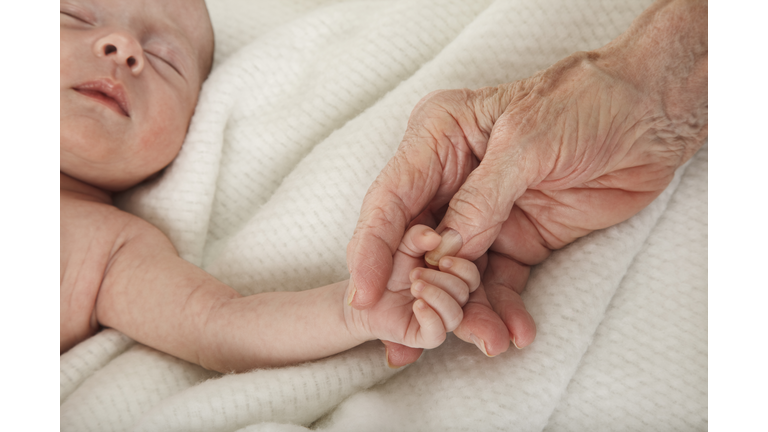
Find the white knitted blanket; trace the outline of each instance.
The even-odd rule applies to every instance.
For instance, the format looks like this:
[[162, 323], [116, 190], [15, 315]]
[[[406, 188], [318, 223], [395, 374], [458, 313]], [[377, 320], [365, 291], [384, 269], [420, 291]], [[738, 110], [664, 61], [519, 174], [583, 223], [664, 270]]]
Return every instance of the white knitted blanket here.
[[[705, 145], [656, 201], [629, 221], [591, 235], [558, 252], [533, 271], [524, 299], [539, 328], [533, 345], [492, 358], [451, 335], [441, 347], [425, 353], [416, 364], [396, 371], [386, 367], [383, 345], [376, 341], [324, 360], [291, 367], [222, 376], [140, 345], [113, 330], [103, 331], [61, 357], [61, 431], [300, 431], [309, 428], [329, 431], [562, 430], [707, 430], [707, 149]], [[160, 179], [123, 195], [118, 205], [156, 224], [171, 238], [181, 255], [244, 294], [281, 290], [304, 290], [348, 278], [345, 254], [366, 189], [398, 147], [410, 112], [420, 98], [435, 89], [490, 86], [526, 77], [572, 52], [600, 47], [625, 30], [650, 1], [560, 0], [436, 1], [208, 0], [217, 38], [216, 67], [205, 85], [182, 152]]]

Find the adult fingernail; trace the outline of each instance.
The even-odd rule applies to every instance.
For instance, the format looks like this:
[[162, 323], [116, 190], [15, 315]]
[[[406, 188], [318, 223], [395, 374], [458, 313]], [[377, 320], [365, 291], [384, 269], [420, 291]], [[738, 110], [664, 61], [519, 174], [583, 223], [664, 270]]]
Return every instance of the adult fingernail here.
[[470, 337], [473, 342], [486, 356], [491, 357], [493, 357], [487, 354], [484, 341], [473, 334], [470, 334]]
[[441, 234], [442, 240], [439, 246], [425, 255], [426, 262], [436, 267], [441, 257], [448, 255], [453, 256], [461, 249], [463, 242], [461, 235], [456, 231], [452, 229], [448, 229]]
[[350, 291], [347, 298], [347, 304], [350, 306], [354, 298], [355, 292], [356, 294], [356, 289], [352, 280], [351, 278], [349, 282], [350, 286]]

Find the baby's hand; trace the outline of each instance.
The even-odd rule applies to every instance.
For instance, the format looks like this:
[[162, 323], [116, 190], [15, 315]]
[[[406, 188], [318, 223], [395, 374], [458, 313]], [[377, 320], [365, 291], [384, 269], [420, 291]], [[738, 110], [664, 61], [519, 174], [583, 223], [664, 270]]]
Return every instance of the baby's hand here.
[[370, 309], [359, 311], [346, 307], [345, 313], [350, 330], [362, 335], [367, 339], [375, 338], [399, 343], [416, 348], [435, 348], [445, 340], [446, 333], [454, 330], [463, 319], [463, 307], [470, 295], [480, 284], [480, 274], [474, 263], [460, 258], [445, 257], [439, 261], [439, 269], [428, 269], [423, 258], [425, 253], [440, 245], [441, 237], [430, 228], [423, 225], [416, 225], [407, 231], [393, 258], [393, 271], [385, 291], [379, 302]]

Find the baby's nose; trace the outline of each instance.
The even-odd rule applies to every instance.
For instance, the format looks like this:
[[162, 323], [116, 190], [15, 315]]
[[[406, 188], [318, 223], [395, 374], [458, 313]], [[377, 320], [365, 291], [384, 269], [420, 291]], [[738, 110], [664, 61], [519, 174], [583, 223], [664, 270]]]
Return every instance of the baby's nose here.
[[104, 57], [111, 58], [119, 66], [127, 66], [131, 71], [134, 76], [139, 75], [143, 69], [144, 65], [144, 59], [143, 50], [140, 44], [131, 36], [117, 32], [113, 32], [99, 39], [94, 46], [94, 54], [99, 57]]

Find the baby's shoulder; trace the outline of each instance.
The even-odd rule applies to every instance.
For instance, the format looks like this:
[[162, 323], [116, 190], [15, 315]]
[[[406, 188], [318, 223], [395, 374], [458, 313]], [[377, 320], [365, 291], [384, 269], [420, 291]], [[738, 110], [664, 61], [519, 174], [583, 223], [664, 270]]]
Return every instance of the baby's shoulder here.
[[91, 242], [96, 239], [106, 240], [110, 238], [116, 238], [120, 232], [140, 219], [113, 206], [110, 201], [96, 199], [92, 197], [66, 191], [62, 191], [60, 197], [60, 223], [62, 247], [73, 246], [84, 241]]
[[94, 314], [96, 299], [112, 260], [116, 253], [141, 230], [143, 224], [148, 224], [137, 217], [122, 211], [111, 205], [110, 201], [87, 195], [62, 191], [60, 197], [60, 287], [61, 309], [61, 346], [62, 352], [97, 331], [98, 327]]
[[126, 243], [138, 237], [165, 237], [156, 227], [136, 216], [121, 210], [111, 204], [109, 197], [103, 199], [95, 198], [91, 195], [84, 195], [67, 191], [62, 191], [60, 197], [60, 232], [62, 264], [66, 255], [82, 255], [82, 259], [102, 261], [107, 260]]
[[82, 289], [85, 285], [90, 289], [97, 289], [111, 256], [121, 245], [124, 227], [130, 225], [133, 216], [121, 211], [106, 201], [99, 200], [62, 190], [60, 197], [60, 266], [62, 290], [74, 289], [75, 285]]
[[[130, 243], [147, 243], [147, 239], [169, 243], [163, 233], [151, 224], [136, 216], [121, 210], [114, 206], [107, 195], [103, 197], [62, 190], [60, 197], [60, 265], [62, 289], [96, 289], [100, 286], [112, 260]], [[77, 286], [68, 287], [69, 283]]]

